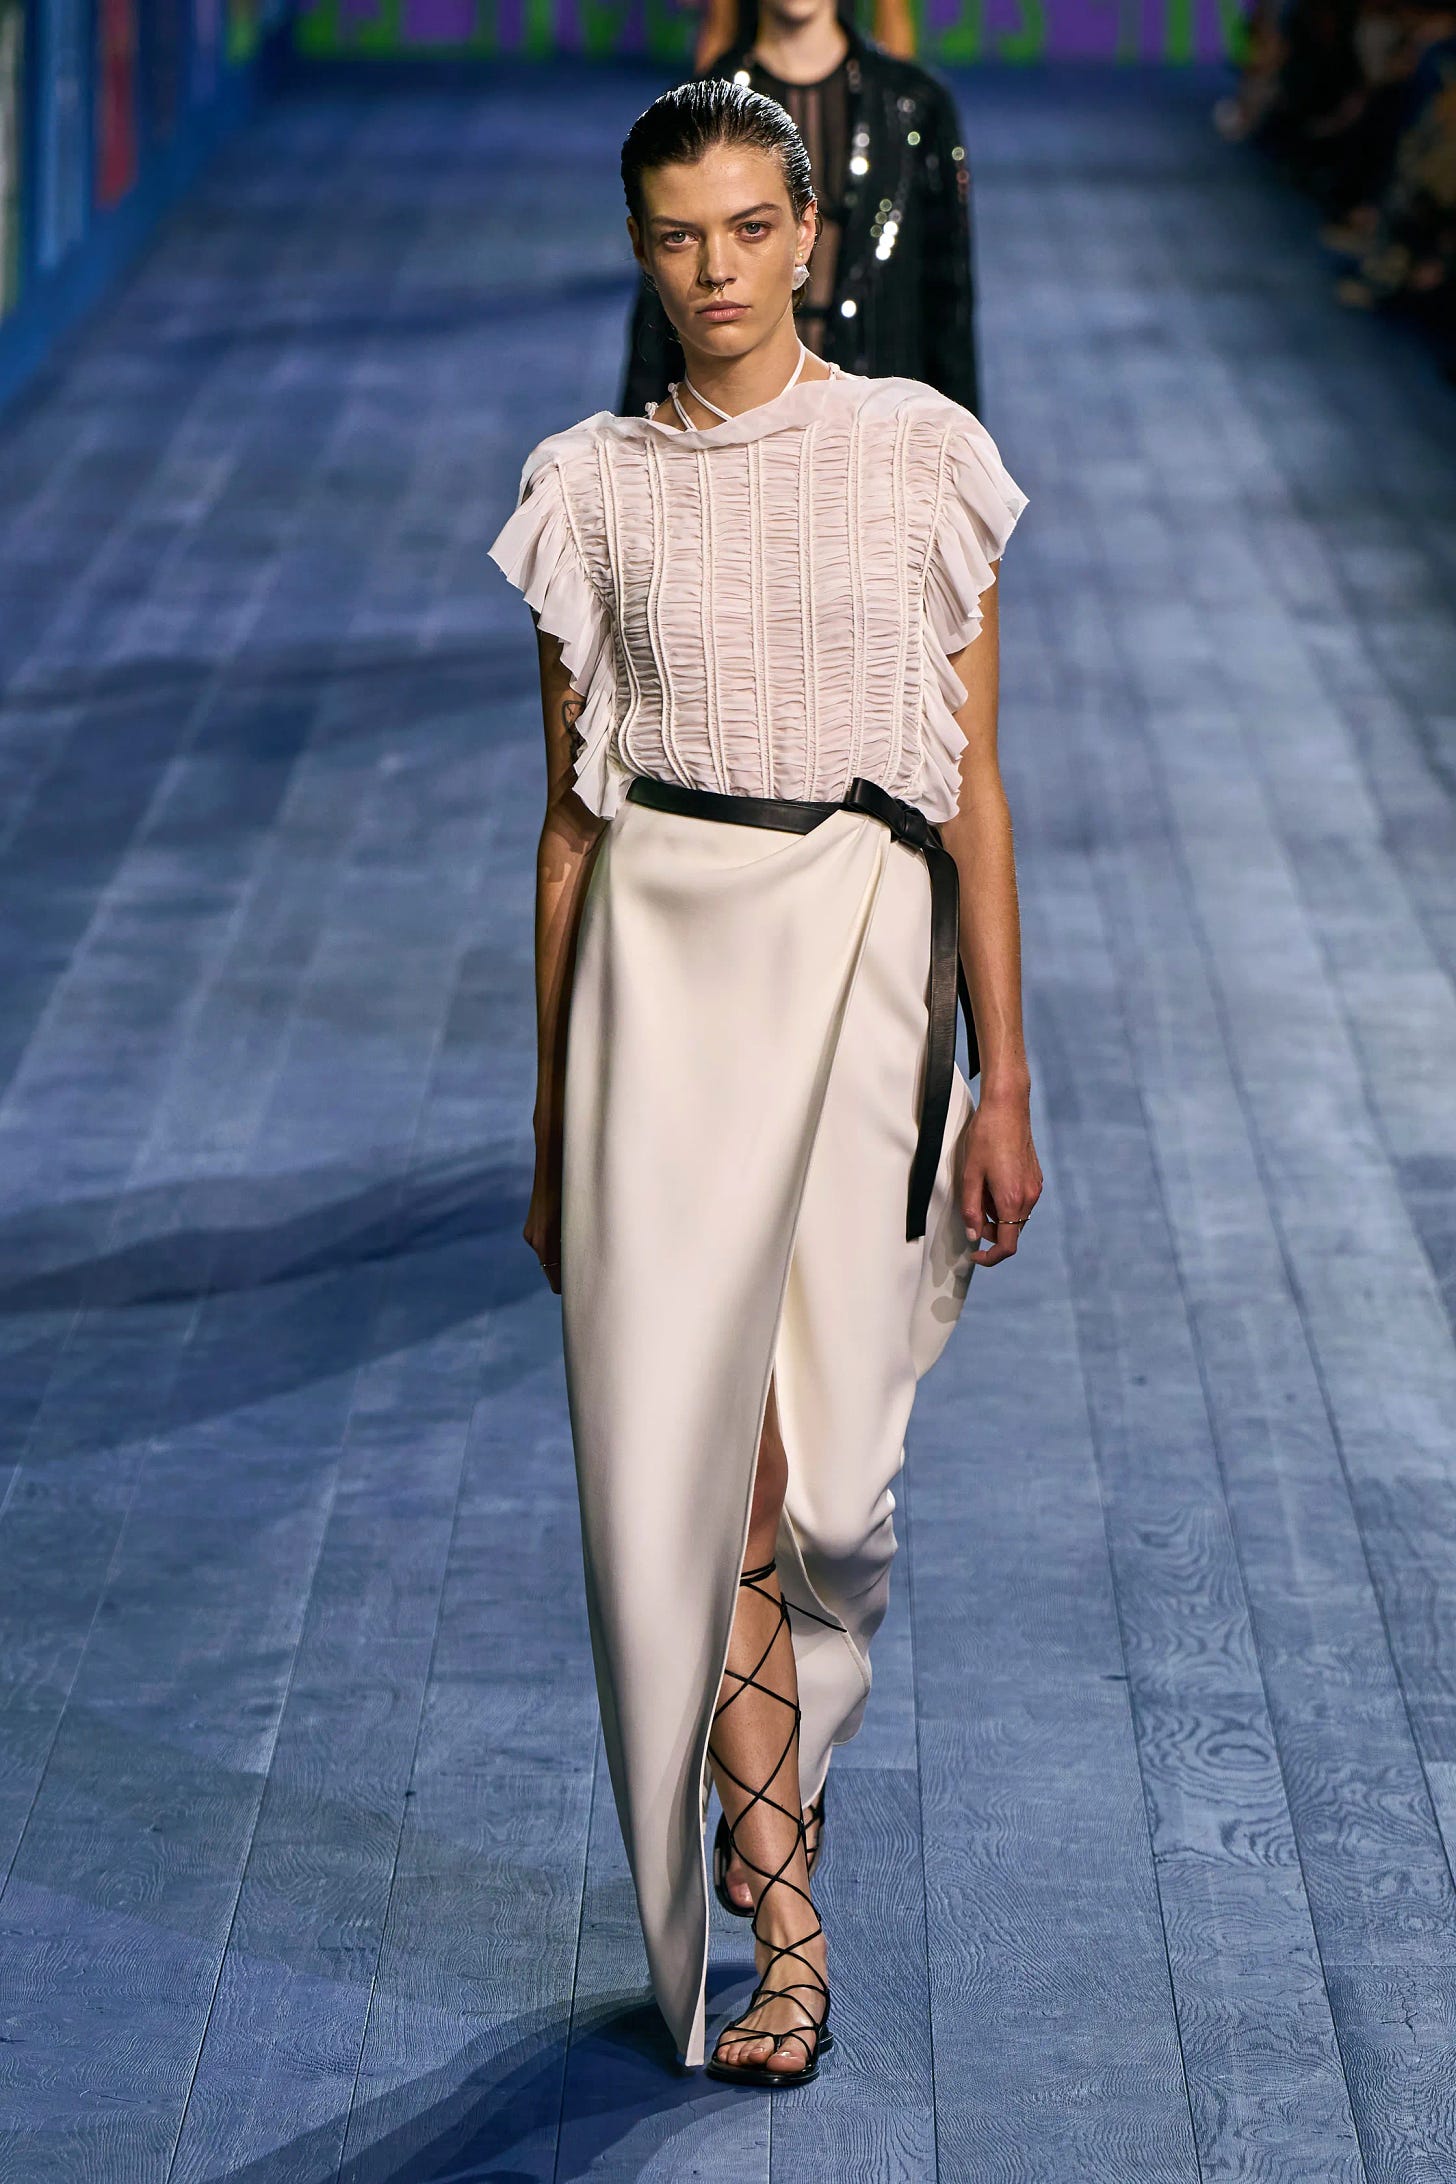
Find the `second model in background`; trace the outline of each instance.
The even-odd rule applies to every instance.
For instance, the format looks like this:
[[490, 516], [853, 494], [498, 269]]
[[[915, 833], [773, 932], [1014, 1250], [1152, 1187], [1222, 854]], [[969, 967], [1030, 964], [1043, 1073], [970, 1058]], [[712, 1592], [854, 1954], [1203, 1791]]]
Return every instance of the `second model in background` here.
[[[798, 319], [805, 345], [847, 371], [875, 377], [915, 377], [979, 414], [973, 291], [970, 171], [952, 96], [929, 72], [866, 41], [836, 13], [835, 0], [761, 0], [753, 35], [722, 55], [707, 73], [742, 81], [788, 108], [809, 148], [824, 223]], [[620, 409], [639, 416], [682, 372], [682, 354], [660, 307], [644, 284], [634, 311]]]
[[[702, 0], [694, 63], [697, 74], [706, 74], [722, 53], [739, 44], [751, 44], [757, 20], [757, 0]], [[911, 59], [916, 53], [916, 28], [909, 0], [873, 0], [872, 33], [875, 43], [889, 53]]]

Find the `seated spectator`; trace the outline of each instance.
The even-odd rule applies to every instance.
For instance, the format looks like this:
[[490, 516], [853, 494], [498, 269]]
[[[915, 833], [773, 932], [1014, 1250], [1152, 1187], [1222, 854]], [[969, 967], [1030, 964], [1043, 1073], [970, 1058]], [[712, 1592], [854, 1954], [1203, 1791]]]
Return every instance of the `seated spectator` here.
[[1456, 0], [1251, 0], [1235, 91], [1215, 108], [1215, 126], [1230, 140], [1252, 139], [1268, 149], [1310, 189], [1330, 216], [1321, 236], [1327, 248], [1351, 263], [1335, 292], [1348, 307], [1368, 309], [1400, 301], [1448, 333], [1456, 333]]
[[1329, 246], [1357, 260], [1357, 271], [1339, 282], [1336, 293], [1348, 307], [1369, 308], [1404, 295], [1420, 298], [1437, 294], [1456, 274], [1456, 37], [1449, 37], [1429, 52], [1430, 69], [1422, 69], [1424, 97], [1398, 143], [1389, 184], [1373, 204], [1357, 206], [1344, 231], [1325, 231]]

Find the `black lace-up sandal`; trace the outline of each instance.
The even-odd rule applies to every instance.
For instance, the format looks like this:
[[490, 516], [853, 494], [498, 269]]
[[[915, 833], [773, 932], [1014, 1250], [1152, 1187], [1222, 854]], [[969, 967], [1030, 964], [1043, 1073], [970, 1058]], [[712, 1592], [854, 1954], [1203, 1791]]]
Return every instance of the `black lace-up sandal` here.
[[[804, 1820], [807, 1872], [811, 1880], [817, 1870], [824, 1846], [826, 1821], [827, 1778], [817, 1798], [805, 1809]], [[810, 1829], [816, 1830], [814, 1840], [811, 1845], [808, 1838]]]
[[[788, 1610], [774, 1581], [777, 1569], [773, 1564], [743, 1574], [739, 1582], [776, 1611], [772, 1633], [747, 1675], [728, 1667], [724, 1678], [734, 1686], [715, 1708], [713, 1726], [750, 1689], [774, 1701], [786, 1711], [786, 1743], [762, 1785], [745, 1782], [725, 1762], [710, 1733], [708, 1750], [721, 1785], [730, 1782], [745, 1800], [734, 1821], [725, 1820], [726, 1860], [736, 1854], [761, 1884], [751, 1918], [756, 1945], [768, 1952], [747, 2010], [719, 2033], [706, 2073], [725, 2082], [782, 2090], [807, 2085], [817, 2076], [820, 2058], [834, 2045], [828, 2022], [832, 1996], [824, 1978], [802, 1951], [824, 1933], [809, 1894], [789, 1877], [798, 1850], [808, 1846], [803, 1812], [796, 1795], [792, 1806], [773, 1795], [774, 1784], [791, 1765], [795, 1781], [801, 1711], [799, 1704], [760, 1679], [780, 1639], [790, 1643]], [[756, 1810], [774, 1812], [784, 1820], [785, 1856], [775, 1868], [757, 1864], [738, 1838], [747, 1814]], [[803, 1907], [807, 1929], [788, 1944], [776, 1944], [759, 1928], [765, 1905], [775, 1889], [798, 1898]], [[717, 2051], [726, 2043], [770, 2042], [775, 2055], [797, 2046], [805, 2058], [800, 2068], [777, 2071], [760, 2062], [737, 2064], [720, 2059]], [[790, 2001], [803, 2021], [778, 2032], [748, 2028], [746, 2018], [770, 2001]], [[718, 1866], [715, 1843], [715, 1885]]]
[[[715, 1895], [723, 1909], [735, 1918], [752, 1919], [753, 1904], [741, 1905], [734, 1900], [728, 1889], [727, 1876], [733, 1853], [731, 1832], [725, 1816], [720, 1816], [713, 1843], [712, 1876]], [[818, 1797], [805, 1809], [806, 1862], [811, 1881], [817, 1868], [824, 1843], [826, 1816], [827, 1780]], [[812, 1844], [807, 1838], [810, 1828], [816, 1831]]]

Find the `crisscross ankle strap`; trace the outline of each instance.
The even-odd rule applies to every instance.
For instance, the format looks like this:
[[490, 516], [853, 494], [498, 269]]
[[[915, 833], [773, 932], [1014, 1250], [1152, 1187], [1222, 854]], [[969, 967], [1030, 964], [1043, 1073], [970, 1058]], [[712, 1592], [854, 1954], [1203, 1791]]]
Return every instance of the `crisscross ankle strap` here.
[[[787, 1717], [785, 1742], [765, 1782], [757, 1785], [744, 1781], [726, 1762], [711, 1732], [708, 1751], [720, 1776], [739, 1790], [746, 1801], [735, 1821], [724, 1815], [733, 1852], [761, 1882], [751, 1927], [756, 1941], [770, 1953], [746, 2014], [768, 1999], [791, 1999], [804, 2016], [804, 2026], [775, 2035], [744, 2033], [743, 2038], [772, 2037], [776, 2051], [787, 2040], [799, 2041], [807, 2058], [827, 2018], [831, 1992], [813, 1964], [800, 1952], [824, 1933], [809, 1893], [789, 1876], [797, 1853], [807, 1840], [794, 1769], [794, 1803], [790, 1805], [772, 1793], [782, 1773], [796, 1758], [801, 1719], [799, 1703], [760, 1679], [777, 1645], [789, 1632], [789, 1617], [774, 1563], [742, 1573], [739, 1586], [756, 1592], [775, 1613], [769, 1637], [747, 1673], [726, 1667], [724, 1680], [733, 1686], [716, 1706], [712, 1723], [716, 1730], [726, 1712], [751, 1689], [781, 1706]], [[744, 1820], [757, 1807], [776, 1813], [785, 1821], [788, 1849], [776, 1868], [759, 1865], [746, 1851], [738, 1835]], [[775, 1944], [759, 1925], [773, 1890], [787, 1891], [801, 1901], [809, 1923], [806, 1931], [787, 1944]], [[803, 1976], [775, 1985], [772, 1978], [780, 1966], [797, 1966]], [[801, 1998], [806, 1993], [824, 2002], [819, 2016]]]

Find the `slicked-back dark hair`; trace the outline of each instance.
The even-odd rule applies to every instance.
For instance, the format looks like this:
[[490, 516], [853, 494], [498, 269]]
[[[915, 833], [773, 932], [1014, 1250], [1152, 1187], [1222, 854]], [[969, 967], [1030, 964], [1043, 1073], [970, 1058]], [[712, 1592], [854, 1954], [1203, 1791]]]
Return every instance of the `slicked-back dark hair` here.
[[797, 126], [779, 103], [731, 79], [703, 78], [684, 83], [657, 98], [635, 121], [621, 149], [621, 173], [628, 209], [639, 222], [643, 219], [642, 177], [646, 170], [677, 164], [694, 164], [715, 146], [740, 146], [764, 151], [778, 158], [795, 218], [800, 218], [815, 196], [808, 154]]

